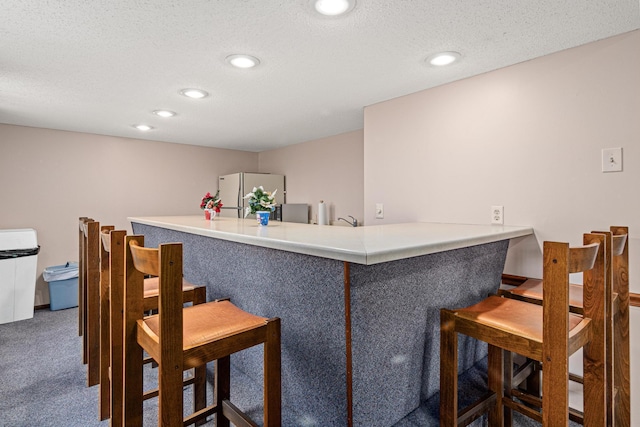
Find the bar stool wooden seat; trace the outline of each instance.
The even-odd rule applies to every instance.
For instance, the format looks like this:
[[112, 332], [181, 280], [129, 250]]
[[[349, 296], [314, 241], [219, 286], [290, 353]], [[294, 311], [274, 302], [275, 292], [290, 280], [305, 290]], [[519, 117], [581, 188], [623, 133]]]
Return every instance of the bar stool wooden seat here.
[[[163, 244], [157, 248], [143, 248], [143, 236], [126, 236], [125, 337], [125, 371], [124, 380], [125, 424], [133, 426], [142, 426], [142, 373], [141, 356], [144, 349], [159, 365], [159, 425], [171, 427], [192, 424], [215, 413], [217, 426], [228, 426], [230, 421], [237, 426], [251, 426], [256, 425], [230, 401], [230, 355], [240, 351], [260, 344], [264, 344], [264, 427], [272, 427], [281, 425], [280, 328], [280, 318], [267, 319], [245, 312], [226, 300], [219, 301], [183, 308], [179, 296], [182, 273], [182, 243]], [[214, 404], [183, 419], [183, 370], [204, 366], [211, 361], [215, 361]], [[143, 278], [144, 273], [159, 277], [159, 314], [146, 317], [142, 314]]]
[[[609, 232], [603, 232], [610, 241], [609, 245], [610, 251], [605, 256], [605, 263], [608, 272], [605, 277], [606, 361], [606, 369], [607, 413], [608, 425], [630, 426], [630, 354], [629, 331], [629, 288], [628, 265], [628, 227], [612, 226]], [[540, 305], [543, 300], [543, 280], [505, 275], [502, 281], [517, 286], [511, 289], [501, 289], [500, 295]], [[569, 284], [570, 311], [579, 314], [584, 314], [583, 285]], [[570, 416], [573, 421], [583, 423], [582, 414], [572, 409]], [[570, 380], [583, 383], [582, 376], [570, 374]], [[521, 379], [516, 379], [512, 382], [514, 387], [519, 385]], [[539, 368], [533, 368], [536, 373]]]
[[[101, 296], [100, 303], [101, 307], [100, 376], [99, 404], [101, 420], [111, 417], [111, 427], [123, 424], [122, 398], [123, 392], [123, 324], [124, 296], [124, 266], [125, 254], [124, 241], [126, 230], [114, 230], [113, 226], [101, 227]], [[158, 277], [150, 277], [143, 280], [143, 308], [146, 313], [158, 309], [159, 283]], [[182, 279], [182, 303], [202, 304], [206, 302], [206, 287], [194, 285]], [[206, 371], [201, 370], [190, 380], [202, 393], [194, 406], [200, 408], [205, 406], [206, 398], [204, 392], [206, 385]], [[145, 393], [145, 399], [157, 395], [157, 389]]]
[[[455, 310], [441, 309], [440, 425], [449, 427], [468, 424], [488, 411], [489, 426], [503, 426], [505, 412], [516, 410], [542, 423], [544, 427], [568, 426], [568, 357], [580, 348], [584, 350], [585, 376], [585, 399], [589, 404], [585, 411], [585, 426], [605, 426], [604, 355], [604, 253], [607, 249], [605, 236], [601, 234], [584, 234], [584, 246], [572, 248], [566, 243], [544, 242], [543, 255], [543, 272], [545, 299], [541, 306], [493, 295], [473, 306]], [[457, 382], [458, 373], [457, 336], [458, 332], [488, 343], [488, 380], [489, 392], [475, 403], [462, 411], [458, 411]], [[534, 360], [544, 361], [544, 374], [541, 413], [504, 394], [503, 350], [517, 353]], [[585, 291], [585, 317], [570, 312], [568, 294], [569, 274], [583, 271]]]

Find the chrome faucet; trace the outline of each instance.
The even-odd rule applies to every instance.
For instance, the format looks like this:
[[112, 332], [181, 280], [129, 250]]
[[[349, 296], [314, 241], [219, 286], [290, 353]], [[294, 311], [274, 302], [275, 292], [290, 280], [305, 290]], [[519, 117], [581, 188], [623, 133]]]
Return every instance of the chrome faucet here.
[[350, 215], [347, 215], [353, 220], [351, 221], [341, 217], [337, 219], [340, 220], [341, 220], [346, 222], [352, 226], [352, 227], [356, 227], [358, 226], [358, 222], [357, 219]]

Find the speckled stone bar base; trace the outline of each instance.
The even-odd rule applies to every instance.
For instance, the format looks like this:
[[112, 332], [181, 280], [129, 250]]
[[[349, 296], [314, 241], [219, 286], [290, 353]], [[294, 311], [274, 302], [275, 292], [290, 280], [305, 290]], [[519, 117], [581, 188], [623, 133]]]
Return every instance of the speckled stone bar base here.
[[[345, 313], [344, 300], [344, 262], [212, 238], [136, 223], [132, 223], [134, 232], [145, 235], [145, 245], [151, 247], [167, 242], [183, 242], [185, 278], [193, 283], [207, 285], [209, 300], [228, 297], [239, 307], [256, 315], [282, 318], [282, 371], [283, 425], [300, 426], [347, 426]], [[461, 307], [477, 302], [498, 289], [508, 246], [508, 240], [368, 266], [350, 264], [353, 366], [353, 414], [355, 426], [390, 426], [406, 416], [437, 391], [439, 386], [439, 309]], [[262, 387], [262, 348], [254, 348], [232, 356], [234, 366], [254, 380], [258, 389]], [[472, 340], [460, 338], [461, 370], [486, 355], [486, 347]], [[244, 409], [249, 410], [262, 407], [261, 392], [243, 399]]]

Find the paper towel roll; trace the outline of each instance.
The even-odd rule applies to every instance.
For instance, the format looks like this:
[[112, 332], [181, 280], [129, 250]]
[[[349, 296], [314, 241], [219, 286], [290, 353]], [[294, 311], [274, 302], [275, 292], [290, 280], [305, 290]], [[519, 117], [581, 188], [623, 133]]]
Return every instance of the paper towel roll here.
[[318, 225], [327, 225], [329, 224], [328, 220], [327, 207], [325, 203], [321, 200], [319, 204], [318, 205]]

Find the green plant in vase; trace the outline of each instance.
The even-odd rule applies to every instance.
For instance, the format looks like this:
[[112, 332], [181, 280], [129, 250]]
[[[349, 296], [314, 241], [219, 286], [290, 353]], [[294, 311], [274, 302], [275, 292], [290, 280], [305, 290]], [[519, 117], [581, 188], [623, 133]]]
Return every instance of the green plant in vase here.
[[271, 212], [275, 210], [275, 196], [277, 189], [272, 192], [265, 191], [263, 186], [253, 188], [252, 192], [249, 193], [243, 197], [248, 200], [248, 205], [245, 209], [245, 219], [250, 214], [255, 214], [258, 212]]

